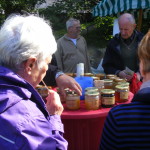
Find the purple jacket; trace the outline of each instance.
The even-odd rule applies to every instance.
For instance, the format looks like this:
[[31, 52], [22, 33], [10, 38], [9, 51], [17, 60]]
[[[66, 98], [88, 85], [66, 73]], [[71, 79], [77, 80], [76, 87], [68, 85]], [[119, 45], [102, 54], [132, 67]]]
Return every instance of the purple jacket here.
[[41, 97], [31, 85], [19, 76], [10, 70], [4, 67], [0, 67], [0, 149], [5, 150], [62, 150], [66, 150], [68, 145], [67, 141], [63, 137], [62, 135], [64, 131], [63, 129], [63, 125], [61, 122], [60, 116], [56, 115], [50, 116], [46, 110], [46, 107]]

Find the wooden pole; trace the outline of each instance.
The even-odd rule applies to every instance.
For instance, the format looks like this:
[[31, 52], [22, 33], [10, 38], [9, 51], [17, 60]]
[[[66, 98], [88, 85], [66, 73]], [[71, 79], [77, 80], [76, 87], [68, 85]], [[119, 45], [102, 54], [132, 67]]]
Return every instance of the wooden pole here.
[[141, 8], [139, 11], [138, 21], [137, 28], [138, 31], [141, 31], [142, 21], [143, 10]]

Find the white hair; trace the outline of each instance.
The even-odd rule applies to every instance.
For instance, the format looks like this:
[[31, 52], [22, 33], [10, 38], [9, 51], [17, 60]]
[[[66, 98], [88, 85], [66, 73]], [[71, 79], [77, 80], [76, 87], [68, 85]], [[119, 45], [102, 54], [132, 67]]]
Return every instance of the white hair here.
[[71, 27], [76, 23], [80, 23], [80, 21], [76, 19], [72, 18], [70, 18], [66, 23], [66, 25], [67, 31], [69, 27]]
[[134, 16], [132, 14], [128, 13], [125, 13], [119, 16], [121, 17], [118, 18], [118, 22], [123, 18], [128, 20], [131, 24], [135, 24], [136, 23], [135, 20]]
[[4, 23], [0, 31], [0, 65], [5, 66], [15, 71], [19, 70], [19, 67], [20, 69], [22, 63], [30, 58], [34, 57], [37, 58], [38, 66], [39, 67], [41, 67], [42, 62], [48, 57], [52, 55], [56, 50], [56, 42], [52, 32], [52, 30], [49, 24], [43, 19], [42, 18], [31, 15], [27, 16], [14, 15], [9, 17], [8, 18]]

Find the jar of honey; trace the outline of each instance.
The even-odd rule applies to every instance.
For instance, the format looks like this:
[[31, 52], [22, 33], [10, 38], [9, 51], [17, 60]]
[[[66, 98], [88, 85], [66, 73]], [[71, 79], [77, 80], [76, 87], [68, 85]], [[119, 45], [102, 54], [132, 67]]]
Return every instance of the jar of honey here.
[[84, 76], [89, 76], [90, 77], [94, 75], [91, 73], [84, 73]]
[[122, 103], [128, 101], [129, 89], [129, 87], [125, 85], [117, 85], [116, 88], [115, 97], [115, 101], [118, 103]]
[[106, 75], [102, 73], [98, 73], [100, 74], [95, 74], [96, 77], [99, 77], [100, 80], [102, 80], [106, 78]]
[[36, 89], [41, 96], [42, 98], [46, 98], [48, 96], [48, 92], [49, 93], [47, 88], [46, 87], [42, 85], [38, 85], [36, 88]]
[[106, 79], [109, 79], [113, 77], [117, 77], [116, 76], [115, 74], [107, 74], [106, 77]]
[[76, 110], [80, 108], [80, 96], [74, 91], [68, 91], [66, 97], [66, 107], [71, 110]]
[[85, 106], [87, 110], [95, 110], [99, 109], [99, 108], [101, 104], [99, 96], [99, 92], [97, 91], [90, 91], [90, 90], [86, 92], [85, 95]]
[[94, 76], [90, 76], [93, 78], [93, 81], [98, 80], [99, 80], [99, 77]]
[[123, 79], [118, 77], [119, 78], [115, 78], [114, 81], [114, 88], [115, 90], [115, 86], [118, 85], [119, 82], [127, 82]]
[[112, 89], [113, 87], [113, 80], [108, 79], [104, 79], [104, 88], [107, 89]]
[[102, 107], [107, 108], [113, 107], [115, 103], [115, 91], [111, 89], [102, 89], [101, 91], [101, 95]]
[[130, 86], [129, 82], [118, 82], [117, 86], [118, 85], [122, 85], [127, 86], [129, 91], [130, 91], [130, 87], [129, 84]]

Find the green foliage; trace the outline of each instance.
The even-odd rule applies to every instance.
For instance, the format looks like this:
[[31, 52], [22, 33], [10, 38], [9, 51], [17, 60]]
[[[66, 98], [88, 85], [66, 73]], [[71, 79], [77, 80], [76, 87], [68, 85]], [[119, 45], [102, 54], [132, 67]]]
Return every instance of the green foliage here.
[[22, 10], [29, 12], [27, 13], [31, 13], [35, 10], [35, 6], [38, 2], [39, 4], [46, 1], [44, 0], [0, 0], [0, 21], [1, 21], [0, 23], [2, 23], [5, 18], [12, 13], [22, 13]]
[[57, 14], [66, 13], [67, 17], [72, 17], [81, 18], [84, 13], [89, 13], [94, 5], [96, 5], [96, 2], [100, 1], [98, 0], [67, 0], [65, 1], [60, 0], [56, 1], [53, 5], [52, 8], [55, 12]]
[[110, 40], [112, 38], [113, 24], [114, 17], [111, 17], [107, 16], [105, 17], [96, 17], [94, 20], [94, 25], [97, 30], [98, 28], [98, 33], [96, 34], [100, 34], [102, 37], [103, 38], [106, 40]]
[[65, 24], [68, 18], [73, 17], [78, 19], [82, 22], [86, 22], [88, 20], [87, 15], [87, 14], [89, 15], [92, 8], [99, 0], [67, 0], [65, 1], [59, 0], [55, 2], [54, 2], [52, 6], [46, 7], [48, 8], [39, 10], [39, 14], [42, 15], [43, 15], [47, 18], [46, 19], [50, 20], [53, 24], [52, 24], [54, 29], [56, 30], [59, 29], [63, 29], [65, 28]]

